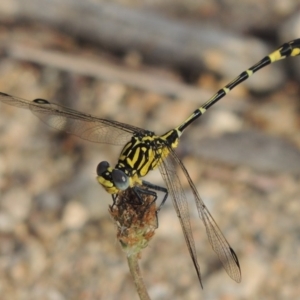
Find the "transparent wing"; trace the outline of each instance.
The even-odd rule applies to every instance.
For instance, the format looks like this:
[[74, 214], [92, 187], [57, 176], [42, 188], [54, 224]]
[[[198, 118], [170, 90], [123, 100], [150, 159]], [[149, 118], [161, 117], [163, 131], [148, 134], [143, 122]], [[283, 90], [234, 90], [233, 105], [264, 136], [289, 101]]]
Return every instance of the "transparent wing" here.
[[186, 198], [178, 177], [176, 174], [175, 169], [176, 165], [179, 165], [184, 173], [188, 181], [193, 193], [197, 207], [198, 212], [200, 217], [203, 221], [210, 244], [220, 260], [224, 268], [230, 277], [237, 282], [241, 282], [241, 272], [238, 259], [234, 251], [229, 244], [224, 236], [199, 195], [196, 188], [183, 164], [174, 151], [170, 148], [170, 155], [165, 160], [160, 169], [168, 189], [172, 196], [174, 205], [181, 223], [188, 247], [197, 272], [199, 272], [194, 246], [194, 242], [191, 231], [189, 219], [189, 215], [187, 211], [187, 203]]
[[199, 281], [203, 288], [201, 277], [200, 270], [197, 259], [195, 244], [191, 228], [189, 212], [188, 205], [185, 194], [182, 187], [178, 176], [176, 173], [176, 162], [170, 154], [166, 159], [165, 158], [159, 166], [159, 169], [169, 192], [171, 196], [176, 212], [181, 224], [187, 246], [194, 265], [196, 270]]
[[103, 143], [118, 145], [123, 145], [130, 139], [133, 133], [138, 132], [144, 132], [143, 129], [126, 124], [114, 121], [99, 118], [70, 109], [61, 105], [55, 104], [43, 99], [38, 99], [31, 101], [26, 100], [0, 92], [0, 102], [19, 107], [28, 109], [45, 123], [54, 128], [77, 136], [81, 138], [92, 142]]

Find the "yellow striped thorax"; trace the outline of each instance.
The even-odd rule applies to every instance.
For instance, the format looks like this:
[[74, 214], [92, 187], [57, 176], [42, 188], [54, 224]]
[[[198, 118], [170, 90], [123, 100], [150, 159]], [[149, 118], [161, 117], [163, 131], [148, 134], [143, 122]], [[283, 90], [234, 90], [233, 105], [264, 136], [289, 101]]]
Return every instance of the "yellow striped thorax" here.
[[177, 129], [174, 129], [169, 131], [161, 136], [157, 136], [153, 132], [147, 131], [143, 134], [134, 134], [130, 141], [126, 144], [122, 150], [117, 164], [115, 168], [110, 167], [107, 162], [101, 162], [97, 168], [97, 180], [109, 194], [116, 194], [121, 190], [125, 190], [126, 188], [135, 186], [137, 184], [141, 184], [141, 179], [139, 178], [147, 175], [149, 171], [156, 169], [164, 159], [168, 156], [170, 151], [169, 148], [176, 148], [178, 145], [180, 133]]

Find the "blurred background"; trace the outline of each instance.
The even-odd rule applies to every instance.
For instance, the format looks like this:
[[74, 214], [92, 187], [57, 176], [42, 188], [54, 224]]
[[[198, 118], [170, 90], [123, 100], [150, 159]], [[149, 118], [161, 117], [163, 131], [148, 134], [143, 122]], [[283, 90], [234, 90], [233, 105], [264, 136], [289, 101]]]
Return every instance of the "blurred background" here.
[[[300, 37], [300, 6], [297, 0], [278, 1], [260, 0], [230, 1], [172, 0], [158, 1], [142, 0], [89, 1], [49, 0], [9, 0], [0, 3], [0, 91], [26, 99], [44, 98], [93, 115], [132, 124], [161, 134], [178, 125], [225, 84], [286, 41]], [[229, 278], [209, 244], [203, 224], [198, 217], [190, 190], [185, 186], [190, 205], [191, 219], [204, 286], [202, 291], [186, 247], [179, 222], [169, 199], [159, 214], [159, 227], [149, 246], [143, 253], [140, 261], [144, 278], [152, 299], [297, 299], [300, 293], [300, 184], [300, 128], [299, 107], [300, 57], [294, 57], [267, 67], [239, 86], [212, 108], [185, 132], [177, 152], [184, 163], [211, 213], [238, 256], [242, 271], [242, 281], [239, 285]], [[115, 227], [107, 211], [112, 198], [96, 183], [96, 165], [104, 159], [115, 165], [121, 148], [116, 146], [90, 143], [70, 135], [52, 130], [28, 111], [0, 103], [0, 293], [2, 299], [44, 299], [48, 300], [83, 299], [138, 299], [127, 265], [126, 258], [115, 237]], [[163, 186], [159, 172], [151, 172], [146, 180]]]

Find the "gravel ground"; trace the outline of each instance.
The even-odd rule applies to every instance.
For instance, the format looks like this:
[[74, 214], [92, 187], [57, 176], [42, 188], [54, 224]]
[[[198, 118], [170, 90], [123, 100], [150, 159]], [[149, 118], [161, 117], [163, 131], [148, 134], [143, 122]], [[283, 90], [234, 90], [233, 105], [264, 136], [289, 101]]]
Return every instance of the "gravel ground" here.
[[[193, 230], [204, 287], [202, 291], [185, 244], [179, 222], [170, 200], [166, 203], [159, 215], [159, 227], [149, 246], [144, 250], [140, 261], [143, 275], [152, 299], [297, 299], [300, 294], [300, 207], [298, 203], [300, 195], [300, 156], [299, 81], [290, 70], [299, 57], [279, 64], [287, 76], [279, 88], [266, 94], [252, 94], [244, 84], [214, 107], [184, 134], [178, 152], [214, 218], [238, 256], [242, 271], [242, 281], [239, 285], [228, 277], [210, 246], [203, 225], [199, 219], [189, 190], [183, 179], [183, 184], [189, 200]], [[97, 163], [103, 160], [115, 163], [121, 147], [89, 143], [69, 135], [49, 129], [28, 111], [0, 104], [0, 299], [45, 299], [54, 300], [77, 299], [138, 299], [127, 265], [125, 256], [116, 239], [116, 230], [107, 210], [112, 198], [95, 181]], [[0, 62], [0, 91], [27, 99], [44, 98], [102, 118], [110, 118], [161, 133], [177, 125], [206, 100], [175, 99], [129, 87], [113, 81], [106, 82], [93, 78], [64, 72], [56, 68], [15, 60], [8, 55], [2, 54]], [[4, 23], [0, 29], [0, 44], [9, 37], [12, 41], [44, 48], [52, 48], [93, 59], [98, 56], [121, 65], [144, 67], [136, 53], [128, 53], [122, 57], [115, 57], [100, 47], [82, 43], [57, 31], [36, 24]], [[209, 96], [232, 78], [220, 79], [207, 71], [201, 72], [193, 84]], [[152, 65], [150, 71], [184, 83], [179, 71]], [[159, 172], [154, 171], [147, 177], [147, 181], [163, 185]], [[276, 29], [276, 34], [283, 35], [284, 26]], [[275, 28], [275, 19], [268, 26]], [[178, 16], [176, 9], [169, 14]], [[263, 73], [254, 75], [263, 79]]]

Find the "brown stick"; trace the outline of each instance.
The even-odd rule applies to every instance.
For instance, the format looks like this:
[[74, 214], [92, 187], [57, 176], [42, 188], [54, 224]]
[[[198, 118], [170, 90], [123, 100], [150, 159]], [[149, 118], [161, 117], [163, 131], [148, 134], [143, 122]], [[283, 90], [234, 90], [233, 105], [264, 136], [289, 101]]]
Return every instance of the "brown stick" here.
[[18, 44], [11, 44], [6, 46], [2, 45], [1, 49], [3, 50], [11, 57], [18, 60], [23, 60], [38, 64], [50, 66], [72, 73], [76, 73], [81, 75], [93, 77], [109, 81], [119, 82], [132, 87], [168, 96], [187, 99], [206, 99], [210, 95], [197, 88], [194, 88], [171, 79], [148, 72], [129, 69], [128, 67], [114, 64], [106, 60], [99, 59], [95, 60], [83, 58], [76, 55], [66, 54], [61, 52], [50, 50], [45, 50], [26, 46]]
[[[173, 20], [151, 12], [141, 10], [137, 10], [107, 2], [98, 2], [75, 0], [26, 0], [25, 5], [23, 0], [10, 0], [10, 5], [5, 1], [0, 1], [0, 17], [5, 18], [25, 19], [40, 23], [47, 23], [77, 37], [97, 43], [111, 49], [125, 51], [137, 50], [146, 60], [179, 66], [187, 66], [199, 69], [204, 66], [227, 78], [235, 77], [239, 72], [247, 68], [267, 54], [269, 50], [267, 46], [256, 39], [242, 37], [219, 28], [214, 28], [200, 22], [190, 23], [185, 23], [178, 20]], [[254, 78], [246, 84], [252, 88], [266, 90], [276, 87], [282, 79], [282, 74], [277, 67], [271, 66], [265, 72], [265, 78]]]
[[133, 277], [134, 282], [139, 296], [141, 300], [150, 300], [145, 284], [142, 277], [138, 262], [138, 254], [134, 254], [127, 256], [128, 265], [129, 265], [130, 272]]

